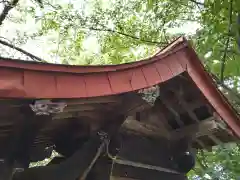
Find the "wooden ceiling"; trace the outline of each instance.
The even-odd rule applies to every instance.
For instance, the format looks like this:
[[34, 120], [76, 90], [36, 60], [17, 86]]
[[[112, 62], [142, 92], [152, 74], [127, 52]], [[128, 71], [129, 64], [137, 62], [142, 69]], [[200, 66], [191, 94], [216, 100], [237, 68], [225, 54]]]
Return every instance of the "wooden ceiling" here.
[[[197, 148], [207, 148], [219, 144], [229, 142], [236, 140], [233, 133], [216, 112], [214, 109], [203, 95], [196, 87], [196, 86], [186, 74], [183, 74], [167, 82], [160, 85], [160, 96], [155, 100], [155, 105], [151, 108], [139, 113], [138, 124], [133, 117], [126, 120], [125, 126], [130, 132], [141, 133], [152, 136], [165, 136], [172, 139], [180, 138], [186, 135], [194, 135], [196, 138], [194, 145]], [[134, 124], [138, 128], [134, 129]]]

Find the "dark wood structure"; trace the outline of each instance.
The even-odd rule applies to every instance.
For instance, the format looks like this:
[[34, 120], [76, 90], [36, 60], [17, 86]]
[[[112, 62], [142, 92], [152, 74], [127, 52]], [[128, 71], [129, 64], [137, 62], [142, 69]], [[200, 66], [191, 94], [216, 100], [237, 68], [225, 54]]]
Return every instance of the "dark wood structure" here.
[[[139, 161], [157, 166], [164, 166], [165, 162], [163, 158], [167, 156], [168, 151], [162, 147], [170, 142], [177, 142], [186, 137], [193, 139], [193, 148], [209, 148], [220, 143], [235, 141], [240, 137], [240, 122], [237, 114], [218, 89], [209, 75], [205, 70], [199, 59], [187, 40], [181, 37], [153, 56], [145, 60], [119, 65], [97, 66], [74, 66], [40, 63], [0, 58], [0, 67], [0, 158], [12, 164], [20, 163], [22, 167], [26, 169], [30, 162], [43, 160], [51, 154], [51, 147], [54, 146], [55, 150], [67, 158], [72, 156], [87, 141], [93, 132], [107, 125], [115, 124], [121, 115], [125, 120], [120, 130], [122, 141], [130, 144], [122, 152], [120, 149], [120, 155], [133, 161]], [[149, 179], [145, 172], [137, 173], [123, 165], [115, 165], [112, 176], [118, 179]], [[157, 179], [165, 175], [156, 173], [152, 179]], [[142, 158], [144, 153], [148, 153], [149, 160]], [[138, 150], [142, 155], [131, 155], [130, 150], [135, 154]], [[179, 177], [166, 177], [166, 179], [182, 179]], [[49, 110], [50, 106], [57, 111]], [[172, 169], [170, 165], [166, 168]]]

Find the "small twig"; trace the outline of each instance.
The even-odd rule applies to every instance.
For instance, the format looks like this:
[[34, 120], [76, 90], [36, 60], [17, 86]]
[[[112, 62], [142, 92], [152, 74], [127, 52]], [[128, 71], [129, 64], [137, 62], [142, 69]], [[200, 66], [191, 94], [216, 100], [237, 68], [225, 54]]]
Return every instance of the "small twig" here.
[[60, 8], [60, 4], [59, 6], [55, 6], [51, 4], [51, 3], [47, 1], [43, 1], [43, 3], [50, 6], [55, 10], [59, 10]]
[[[228, 55], [230, 53], [231, 54], [240, 55], [240, 52], [233, 50], [229, 50], [231, 49], [227, 50]], [[224, 52], [226, 51], [222, 49], [221, 51], [221, 49], [218, 51], [223, 52]]]
[[2, 36], [0, 36], [0, 38], [5, 40], [9, 42], [10, 43], [12, 43], [10, 40]]
[[46, 61], [28, 52], [24, 50], [9, 43], [0, 39], [0, 44], [2, 44], [18, 51], [32, 58], [33, 59], [43, 62], [47, 62]]
[[201, 171], [206, 171], [206, 170], [208, 167], [207, 168], [205, 164], [204, 166], [204, 163], [197, 157], [196, 159], [201, 169]]
[[[228, 35], [228, 37], [226, 41], [224, 54], [223, 55], [221, 67], [220, 78], [221, 82], [223, 82], [224, 78], [224, 72], [226, 64], [226, 58], [227, 52], [229, 45], [230, 40], [230, 36]], [[233, 4], [233, 0], [230, 1], [229, 14], [229, 19], [228, 34], [230, 34], [231, 33], [232, 25], [232, 18]]]
[[168, 43], [166, 42], [150, 41], [151, 40], [142, 39], [138, 37], [128, 34], [127, 34], [123, 32], [118, 31], [110, 29], [102, 29], [91, 27], [87, 29], [91, 30], [96, 31], [106, 32], [115, 33], [123, 36], [130, 37], [130, 38], [138, 40], [144, 42], [152, 44], [158, 44], [165, 45]]
[[8, 4], [4, 6], [3, 10], [0, 16], [0, 27], [3, 23], [3, 22], [7, 16], [10, 10], [16, 6], [19, 1], [20, 0], [13, 0], [13, 1], [8, 3]]

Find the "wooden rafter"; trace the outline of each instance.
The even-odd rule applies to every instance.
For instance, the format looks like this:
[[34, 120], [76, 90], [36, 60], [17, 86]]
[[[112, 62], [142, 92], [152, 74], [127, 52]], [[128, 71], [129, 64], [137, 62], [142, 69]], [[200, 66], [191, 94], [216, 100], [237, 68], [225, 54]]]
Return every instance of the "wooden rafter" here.
[[184, 126], [184, 123], [181, 121], [179, 113], [174, 109], [168, 101], [163, 98], [160, 98], [162, 102], [165, 106], [174, 116], [177, 123], [180, 127]]
[[[200, 122], [196, 115], [193, 112], [191, 106], [188, 105], [183, 99], [180, 93], [178, 92], [182, 92], [180, 89], [179, 91], [175, 91], [174, 93], [179, 100], [179, 101], [184, 108], [187, 112], [193, 121], [194, 120], [199, 126], [199, 122]], [[211, 140], [215, 143], [217, 144], [221, 144], [221, 141], [216, 137], [208, 131], [208, 133], [204, 135], [208, 135]]]

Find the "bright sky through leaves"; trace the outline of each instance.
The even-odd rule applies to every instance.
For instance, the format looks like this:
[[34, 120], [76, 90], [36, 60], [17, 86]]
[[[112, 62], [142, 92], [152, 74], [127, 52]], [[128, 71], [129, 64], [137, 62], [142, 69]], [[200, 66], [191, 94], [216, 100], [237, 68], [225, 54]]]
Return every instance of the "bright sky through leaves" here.
[[[46, 13], [53, 10], [49, 6], [42, 9], [34, 4], [29, 0], [23, 0], [19, 2], [21, 6], [29, 9], [33, 7], [35, 8], [35, 17], [32, 16], [26, 13], [24, 18], [18, 10], [14, 9], [11, 11], [10, 16], [17, 20], [17, 22], [13, 22], [12, 20], [6, 20], [3, 26], [0, 30], [1, 36], [6, 37], [11, 41], [15, 42], [17, 46], [42, 58], [50, 62], [61, 63], [62, 61], [57, 54], [53, 54], [52, 51], [57, 49], [58, 43], [58, 33], [54, 32], [50, 32], [43, 36], [35, 37], [34, 39], [26, 38], [20, 45], [17, 41], [17, 37], [25, 36], [36, 33], [41, 27], [41, 23], [38, 19], [42, 17]], [[83, 42], [83, 48], [87, 54], [99, 54], [100, 46], [96, 36], [91, 35], [85, 38]], [[58, 5], [63, 5], [68, 3], [72, 3], [74, 10], [85, 9], [84, 11], [87, 13], [94, 13], [91, 5], [91, 1], [78, 1], [74, 0], [70, 1], [62, 0], [57, 1]], [[198, 28], [200, 28], [199, 24], [195, 22], [185, 22], [181, 27], [175, 28], [169, 28], [169, 33], [180, 33], [191, 34], [195, 33]], [[14, 57], [23, 57], [23, 59], [27, 59], [18, 52], [9, 48], [4, 47], [8, 52], [7, 56], [10, 55], [10, 56], [14, 55]], [[136, 55], [142, 52], [142, 49], [141, 45], [139, 48], [130, 50]], [[109, 7], [109, 3], [105, 0], [103, 0], [103, 6]], [[19, 21], [19, 19], [23, 18], [23, 22]]]

